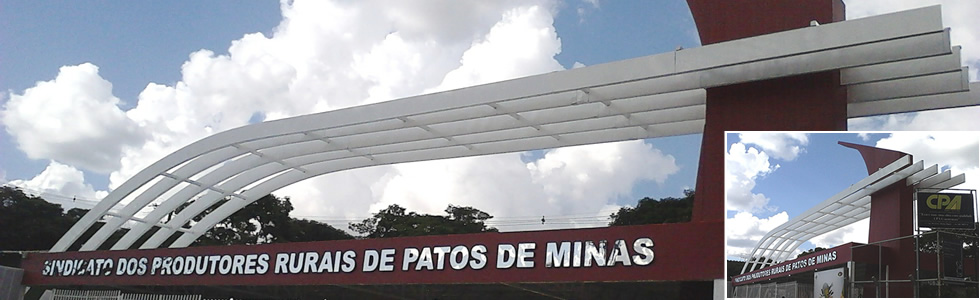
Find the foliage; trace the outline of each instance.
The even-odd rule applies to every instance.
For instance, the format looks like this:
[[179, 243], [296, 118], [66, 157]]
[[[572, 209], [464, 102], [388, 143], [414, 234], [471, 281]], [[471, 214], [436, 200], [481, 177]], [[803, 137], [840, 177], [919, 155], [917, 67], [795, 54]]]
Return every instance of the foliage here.
[[[272, 195], [267, 195], [245, 206], [220, 222], [198, 239], [195, 245], [215, 245], [258, 244], [262, 242], [274, 242], [281, 228], [285, 227], [284, 223], [289, 219], [288, 214], [293, 208], [287, 198], [285, 202]], [[200, 221], [203, 217], [232, 199], [223, 199], [210, 207], [193, 219], [195, 222]], [[233, 201], [241, 201], [237, 199]]]
[[348, 228], [364, 237], [369, 238], [375, 238], [453, 234], [487, 232], [497, 232], [496, 228], [488, 227], [483, 222], [493, 217], [487, 213], [475, 208], [450, 205], [444, 211], [449, 215], [443, 216], [406, 212], [406, 209], [396, 204], [392, 204], [369, 218], [357, 223], [351, 223]]
[[815, 247], [815, 248], [805, 251], [799, 254], [796, 258], [800, 258], [807, 255], [821, 251], [827, 250], [827, 248], [819, 247]]
[[65, 214], [65, 218], [66, 216], [71, 222], [73, 224], [82, 218], [89, 210], [87, 209], [75, 208], [71, 208], [73, 209], [69, 209]]
[[[294, 219], [287, 214], [294, 208], [288, 198], [279, 198], [273, 195], [268, 195], [248, 205], [221, 222], [202, 236], [194, 245], [227, 245], [346, 239], [352, 239], [350, 235], [343, 231], [320, 222]], [[0, 229], [0, 250], [49, 250], [66, 231], [89, 211], [84, 209], [74, 208], [64, 212], [61, 205], [50, 203], [39, 197], [27, 195], [16, 187], [2, 186], [0, 190]], [[106, 223], [98, 221], [78, 238], [68, 250], [76, 250]], [[115, 244], [129, 229], [124, 228], [116, 231], [97, 249], [105, 250]], [[137, 241], [136, 245], [140, 244], [160, 229], [155, 227]], [[225, 199], [205, 210], [211, 212], [229, 199]], [[177, 238], [175, 234], [163, 245], [167, 245]], [[191, 204], [187, 203], [178, 208], [177, 213]], [[200, 221], [204, 214], [199, 214], [193, 221]], [[183, 227], [189, 228], [190, 222]]]
[[638, 201], [636, 207], [621, 207], [618, 212], [611, 214], [610, 226], [650, 224], [671, 223], [680, 223], [690, 221], [693, 207], [694, 190], [684, 190], [684, 197], [680, 198], [669, 197], [656, 200], [646, 197]]
[[[85, 209], [73, 208], [65, 212], [61, 205], [48, 202], [40, 197], [27, 195], [16, 187], [4, 186], [0, 190], [0, 228], [14, 228], [18, 230], [0, 230], [0, 250], [48, 250], [83, 216], [89, 211]], [[80, 248], [83, 242], [96, 233], [105, 223], [98, 221], [79, 237], [73, 245], [69, 246], [68, 250], [76, 250]], [[115, 232], [97, 249], [106, 250], [122, 237], [128, 229], [120, 229]]]
[[287, 230], [277, 238], [275, 242], [297, 242], [314, 241], [333, 240], [352, 239], [353, 237], [345, 231], [338, 229], [327, 224], [312, 220], [290, 219]]
[[[294, 219], [288, 216], [293, 207], [288, 197], [280, 198], [270, 194], [263, 197], [247, 205], [220, 222], [199, 238], [193, 245], [230, 245], [270, 243], [325, 240], [350, 239], [350, 235], [327, 224], [314, 221]], [[222, 199], [193, 218], [193, 222], [199, 222], [205, 215], [210, 213], [226, 202], [239, 200]], [[188, 202], [175, 211], [183, 210], [193, 202]], [[184, 228], [189, 228], [191, 224], [185, 224]]]
[[63, 212], [61, 205], [50, 203], [39, 197], [27, 195], [17, 188], [3, 185], [0, 189], [0, 229], [0, 250], [34, 250], [49, 249], [70, 228], [73, 223]]
[[746, 262], [742, 261], [728, 260], [726, 261], [727, 265], [727, 278], [731, 279], [732, 278], [741, 274], [742, 269]]
[[494, 217], [493, 216], [476, 208], [450, 205], [444, 211], [449, 214], [448, 220], [452, 226], [448, 228], [452, 231], [447, 233], [466, 233], [489, 232], [497, 232], [497, 229], [493, 228], [488, 228], [483, 222]]

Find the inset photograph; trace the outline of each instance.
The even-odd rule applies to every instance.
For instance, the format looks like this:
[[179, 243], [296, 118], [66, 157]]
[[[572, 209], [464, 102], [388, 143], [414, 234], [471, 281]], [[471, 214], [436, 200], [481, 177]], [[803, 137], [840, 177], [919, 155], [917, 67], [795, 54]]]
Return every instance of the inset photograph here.
[[726, 247], [728, 296], [732, 298], [769, 298], [978, 297], [978, 273], [977, 188], [980, 184], [980, 132], [726, 132], [725, 186], [726, 190]]

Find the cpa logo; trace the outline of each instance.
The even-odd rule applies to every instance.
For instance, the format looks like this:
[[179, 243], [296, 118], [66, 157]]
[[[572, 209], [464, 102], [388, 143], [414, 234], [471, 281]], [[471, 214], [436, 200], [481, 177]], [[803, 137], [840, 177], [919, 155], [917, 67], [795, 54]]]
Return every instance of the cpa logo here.
[[941, 194], [935, 194], [929, 196], [926, 200], [926, 205], [930, 208], [939, 210], [943, 209], [948, 210], [961, 210], [961, 198], [960, 194], [950, 199], [949, 195]]

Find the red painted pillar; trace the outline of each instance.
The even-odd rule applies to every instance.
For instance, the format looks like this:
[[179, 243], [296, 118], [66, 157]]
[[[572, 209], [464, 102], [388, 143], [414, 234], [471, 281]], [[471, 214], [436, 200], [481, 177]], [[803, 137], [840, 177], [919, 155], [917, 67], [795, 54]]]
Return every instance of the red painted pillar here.
[[[701, 148], [692, 222], [717, 222], [722, 225], [725, 217], [724, 198], [724, 155], [725, 151], [724, 134], [725, 130], [745, 130], [788, 131], [793, 130], [826, 131], [846, 130], [846, 91], [839, 83], [839, 72], [827, 72], [707, 89], [706, 119]], [[829, 23], [844, 20], [844, 7], [841, 0], [688, 0], [703, 45], [794, 29], [807, 27], [813, 19], [821, 23]], [[705, 258], [718, 261], [719, 278], [723, 278], [721, 262], [724, 255], [724, 236], [711, 237], [721, 245], [717, 258]]]
[[[913, 188], [907, 185], [904, 179], [871, 194], [871, 211], [868, 240], [871, 243], [912, 235], [914, 231]], [[907, 280], [915, 271], [915, 248], [914, 239], [903, 239], [881, 243], [882, 251], [882, 272], [884, 272], [884, 264], [888, 266], [887, 280]], [[897, 151], [843, 142], [838, 143], [842, 145], [859, 151], [863, 158], [869, 175], [908, 154]], [[888, 294], [892, 297], [914, 297], [914, 291], [911, 284], [890, 284]], [[885, 293], [883, 284], [881, 294]], [[887, 278], [878, 278], [883, 280]]]
[[725, 150], [724, 131], [833, 131], [846, 130], [846, 91], [840, 87], [838, 71], [828, 72], [707, 89], [706, 122], [702, 141], [696, 189], [694, 213], [692, 219], [698, 221], [724, 219], [724, 158]]
[[[764, 131], [831, 131], [846, 130], [846, 89], [839, 84], [839, 72], [827, 72], [707, 89], [706, 121], [700, 155], [693, 215], [692, 221], [706, 221], [725, 220], [724, 198], [724, 131], [747, 130]], [[703, 45], [806, 27], [814, 20], [823, 24], [844, 20], [844, 6], [841, 0], [728, 0], [724, 1], [702, 0], [688, 0]]]

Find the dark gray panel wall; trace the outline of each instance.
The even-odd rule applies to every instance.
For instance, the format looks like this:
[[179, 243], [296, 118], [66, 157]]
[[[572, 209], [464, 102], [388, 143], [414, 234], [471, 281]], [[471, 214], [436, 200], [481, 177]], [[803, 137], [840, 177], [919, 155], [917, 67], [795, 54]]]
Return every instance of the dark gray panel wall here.
[[0, 266], [0, 299], [21, 300], [23, 296], [24, 288], [21, 284], [23, 276], [23, 271], [22, 269]]

